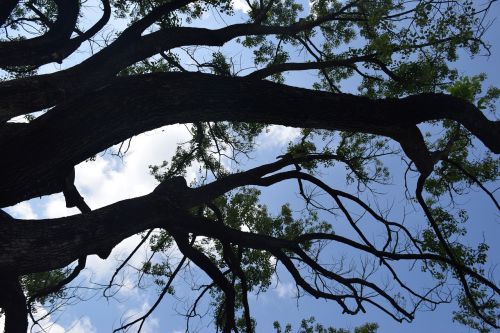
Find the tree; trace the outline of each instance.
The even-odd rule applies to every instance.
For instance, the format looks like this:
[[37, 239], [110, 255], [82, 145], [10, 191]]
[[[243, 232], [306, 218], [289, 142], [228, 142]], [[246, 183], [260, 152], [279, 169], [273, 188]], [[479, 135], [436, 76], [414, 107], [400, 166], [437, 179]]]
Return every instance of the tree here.
[[[87, 256], [96, 254], [105, 259], [119, 242], [137, 233], [143, 233], [141, 245], [148, 241], [154, 254], [176, 246], [183, 256], [179, 262], [144, 262], [142, 273], [154, 277], [162, 288], [159, 300], [172, 291], [172, 280], [189, 264], [198, 266], [210, 279], [186, 315], [188, 321], [196, 312], [199, 298], [212, 297], [214, 324], [224, 332], [240, 331], [253, 332], [258, 319], [251, 316], [247, 293], [265, 291], [279, 268], [289, 273], [301, 293], [332, 301], [343, 313], [354, 314], [376, 308], [399, 321], [412, 321], [417, 310], [457, 299], [458, 307], [454, 319], [484, 332], [498, 327], [498, 298], [500, 290], [485, 268], [488, 244], [469, 245], [465, 242], [467, 207], [455, 199], [479, 188], [496, 210], [500, 208], [489, 183], [498, 178], [499, 122], [488, 118], [500, 91], [494, 87], [482, 93], [483, 74], [472, 78], [459, 77], [452, 64], [464, 50], [473, 55], [490, 50], [483, 38], [493, 0], [479, 6], [473, 1], [355, 1], [315, 0], [308, 5], [296, 0], [248, 0], [246, 18], [236, 23], [235, 3], [228, 1], [155, 0], [151, 1], [103, 0], [97, 5], [102, 17], [94, 18], [87, 2], [54, 0], [21, 1], [5, 0], [0, 5], [0, 23], [4, 29], [0, 46], [0, 64], [5, 74], [0, 86], [0, 152], [0, 205], [4, 208], [26, 200], [55, 193], [63, 193], [68, 207], [77, 207], [82, 214], [55, 219], [19, 220], [0, 210], [0, 261], [2, 292], [0, 299], [7, 333], [27, 332], [29, 314], [36, 305], [62, 298], [68, 285], [84, 269]], [[74, 185], [76, 165], [119, 143], [118, 155], [124, 153], [131, 137], [163, 125], [188, 123], [193, 138], [179, 147], [172, 160], [150, 169], [160, 183], [152, 193], [91, 210]], [[301, 127], [301, 138], [288, 144], [287, 153], [266, 164], [251, 168], [227, 169], [222, 161], [242, 162], [255, 148], [255, 138], [271, 124]], [[396, 220], [377, 204], [383, 197], [381, 187], [390, 182], [390, 172], [385, 163], [394, 155], [407, 162], [404, 178], [408, 202], [417, 208], [419, 228], [405, 224], [403, 213]], [[293, 179], [307, 212], [299, 217], [286, 203], [276, 217], [259, 200], [258, 187], [268, 187]], [[435, 281], [432, 288], [418, 290], [402, 279], [397, 261], [412, 261]], [[330, 261], [331, 247], [342, 245], [373, 259], [357, 269], [348, 269]], [[319, 74], [312, 90], [285, 85], [285, 72], [312, 70]], [[344, 169], [348, 188], [335, 186], [321, 176], [324, 171]], [[44, 64], [64, 63], [79, 49], [87, 54], [71, 59], [77, 63], [57, 72], [44, 72]], [[185, 179], [187, 166], [198, 164], [206, 173], [189, 187]], [[216, 15], [230, 23], [206, 28], [198, 27], [204, 15]], [[351, 237], [337, 233], [331, 225], [335, 218], [353, 228]], [[343, 84], [352, 77], [360, 87], [357, 95], [342, 93]], [[376, 241], [361, 225], [366, 220], [383, 229]], [[391, 287], [372, 276], [379, 269], [394, 281]], [[126, 28], [108, 33], [107, 22], [125, 22]], [[223, 47], [239, 48], [242, 60], [229, 56]], [[24, 123], [8, 121], [21, 115], [27, 119]], [[157, 303], [137, 322], [142, 325]], [[121, 329], [127, 329], [134, 323], [127, 321]]]
[[[323, 325], [315, 323], [315, 317], [311, 317], [308, 319], [304, 319], [301, 321], [301, 325], [299, 333], [349, 333], [349, 331], [344, 329], [336, 329], [332, 327], [325, 328]], [[354, 333], [376, 333], [379, 326], [375, 323], [368, 323], [354, 329]], [[284, 332], [281, 328], [281, 326], [278, 322], [274, 322], [274, 328], [276, 329], [276, 333], [281, 333], [283, 332], [288, 333], [292, 332], [292, 326], [289, 324], [285, 326]]]

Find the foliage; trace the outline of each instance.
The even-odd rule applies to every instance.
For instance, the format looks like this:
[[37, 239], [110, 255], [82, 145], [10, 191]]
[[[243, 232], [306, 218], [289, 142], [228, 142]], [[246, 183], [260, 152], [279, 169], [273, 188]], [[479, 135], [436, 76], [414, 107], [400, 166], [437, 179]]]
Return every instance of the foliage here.
[[[325, 327], [317, 322], [313, 316], [308, 319], [304, 319], [301, 321], [300, 328], [296, 333], [348, 333], [351, 331], [344, 329], [337, 329], [333, 327]], [[378, 328], [378, 324], [374, 323], [367, 323], [359, 327], [355, 327], [353, 333], [376, 333]], [[288, 323], [283, 330], [278, 322], [274, 322], [274, 328], [276, 331], [276, 333], [292, 333], [292, 326]]]
[[[499, 289], [487, 274], [488, 243], [468, 241], [469, 215], [460, 198], [479, 189], [500, 209], [490, 185], [499, 180], [500, 168], [487, 130], [498, 127], [493, 119], [500, 88], [482, 89], [487, 75], [459, 76], [454, 64], [463, 52], [473, 57], [491, 51], [484, 37], [493, 0], [480, 5], [473, 1], [331, 0], [298, 1], [248, 0], [245, 14], [232, 0], [154, 0], [150, 1], [102, 0], [100, 7], [90, 8], [86, 1], [18, 1], [4, 20], [0, 37], [1, 103], [0, 147], [9, 152], [18, 142], [23, 151], [31, 143], [21, 135], [32, 131], [59, 143], [70, 139], [56, 137], [67, 122], [79, 140], [77, 147], [64, 146], [55, 152], [33, 148], [47, 172], [29, 169], [36, 159], [22, 163], [13, 157], [13, 170], [4, 181], [20, 180], [1, 189], [0, 194], [21, 191], [20, 199], [63, 191], [68, 207], [78, 206], [84, 217], [105, 215], [92, 212], [74, 186], [74, 166], [83, 161], [93, 162], [100, 150], [122, 142], [117, 155], [123, 157], [122, 141], [166, 123], [183, 123], [191, 138], [179, 144], [172, 158], [148, 169], [160, 185], [148, 198], [128, 201], [132, 205], [148, 200], [145, 216], [158, 209], [169, 217], [156, 218], [142, 230], [141, 245], [148, 244], [150, 255], [138, 267], [137, 287], [149, 278], [159, 290], [158, 302], [140, 320], [142, 325], [165, 294], [177, 297], [174, 278], [194, 266], [208, 274], [208, 282], [195, 280], [190, 286], [197, 297], [184, 314], [188, 322], [199, 314], [197, 308], [204, 296], [216, 330], [254, 332], [259, 319], [251, 317], [248, 294], [266, 293], [283, 270], [295, 281], [297, 298], [307, 295], [337, 303], [342, 312], [353, 315], [367, 310], [366, 305], [376, 307], [398, 321], [412, 321], [417, 310], [456, 300], [458, 306], [453, 319], [483, 333], [498, 327]], [[283, 153], [272, 163], [248, 169], [259, 148], [259, 140], [277, 123], [296, 124], [297, 111], [283, 114], [279, 99], [303, 101], [310, 97], [312, 105], [321, 105], [318, 120], [307, 116], [299, 137], [282, 143]], [[19, 282], [28, 301], [49, 306], [69, 296], [64, 286], [48, 294], [43, 292], [73, 279], [85, 265], [85, 255], [100, 253], [101, 248], [70, 259], [79, 261], [74, 271], [62, 264], [49, 271], [22, 275]], [[400, 178], [393, 160], [404, 161], [405, 206], [416, 205], [415, 213], [428, 224], [408, 227], [405, 210], [397, 221], [378, 202]], [[268, 187], [293, 179], [301, 205], [283, 202], [275, 214], [261, 199], [261, 192], [256, 186]], [[432, 277], [433, 286], [417, 291], [398, 275], [394, 261], [417, 260], [422, 273]], [[182, 95], [175, 85], [182, 81], [186, 90], [213, 79], [245, 91], [234, 97], [222, 93]], [[322, 326], [313, 317], [302, 320], [298, 333], [348, 333], [348, 330]], [[63, 70], [41, 75], [43, 65], [62, 61], [76, 51], [80, 63]], [[333, 256], [338, 246], [362, 253], [358, 265]], [[140, 87], [129, 82], [152, 83], [132, 113], [126, 113]], [[90, 27], [86, 16], [93, 10], [103, 11], [103, 20]], [[194, 166], [198, 168], [197, 178], [186, 189], [182, 180]], [[369, 323], [354, 329], [354, 333], [376, 333], [378, 324]], [[433, 110], [405, 114], [413, 100]], [[118, 93], [117, 104], [98, 114], [90, 114], [113, 98]], [[238, 98], [258, 101], [259, 110], [230, 100]], [[292, 333], [292, 326], [274, 323], [276, 333]], [[295, 89], [283, 84], [298, 81], [316, 90]], [[316, 74], [308, 83], [294, 72], [305, 70]], [[113, 287], [113, 280], [137, 249], [117, 269], [104, 293]], [[26, 126], [6, 122], [17, 115], [25, 118]], [[343, 176], [345, 182], [329, 181], [328, 172]], [[434, 99], [450, 110], [434, 109]], [[234, 113], [222, 113], [226, 100]], [[155, 95], [155, 88], [169, 87], [178, 97], [165, 89]], [[131, 321], [118, 329], [126, 330], [135, 323]], [[268, 90], [277, 91], [276, 97], [265, 95]], [[100, 32], [87, 35], [96, 26]], [[120, 133], [106, 138], [106, 132]], [[189, 110], [195, 100], [198, 108]], [[182, 258], [171, 255], [178, 250]], [[313, 104], [323, 98], [327, 103]]]

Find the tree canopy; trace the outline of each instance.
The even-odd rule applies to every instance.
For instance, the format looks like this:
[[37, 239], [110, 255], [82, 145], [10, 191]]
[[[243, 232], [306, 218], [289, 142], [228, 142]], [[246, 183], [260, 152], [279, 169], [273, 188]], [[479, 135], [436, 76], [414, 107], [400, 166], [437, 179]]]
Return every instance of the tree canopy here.
[[[500, 125], [494, 111], [500, 89], [483, 86], [487, 75], [461, 76], [454, 63], [462, 56], [488, 55], [491, 47], [484, 36], [493, 19], [491, 12], [495, 1], [314, 0], [309, 2], [297, 0], [94, 0], [3, 0], [0, 4], [0, 155], [0, 207], [6, 208], [39, 197], [62, 192], [67, 207], [77, 207], [81, 213], [57, 218], [19, 219], [0, 209], [0, 306], [6, 333], [26, 332], [29, 324], [40, 325], [36, 311], [75, 296], [79, 288], [93, 287], [109, 298], [120, 288], [119, 276], [139, 249], [148, 246], [150, 255], [137, 269], [137, 288], [147, 278], [159, 289], [158, 300], [137, 319], [125, 320], [115, 331], [139, 330], [164, 298], [175, 297], [180, 274], [194, 268], [200, 277], [185, 284], [196, 295], [183, 314], [188, 325], [205, 313], [212, 318], [212, 328], [226, 333], [260, 331], [258, 318], [253, 316], [249, 295], [267, 292], [278, 275], [287, 274], [297, 287], [297, 296], [328, 300], [333, 312], [352, 315], [377, 310], [398, 321], [412, 321], [421, 309], [434, 309], [443, 303], [455, 302], [454, 320], [484, 333], [498, 328], [500, 289], [488, 257], [489, 243], [467, 238], [467, 231], [478, 223], [469, 217], [471, 196], [485, 199], [493, 215], [500, 209], [494, 188], [499, 175]], [[172, 124], [185, 124], [190, 139], [179, 144], [173, 156], [148, 170], [159, 184], [151, 193], [96, 208], [89, 206], [75, 183], [77, 165], [91, 165], [103, 150], [122, 159], [139, 134]], [[105, 285], [73, 284], [85, 269], [88, 255], [108, 258], [113, 248], [126, 238], [140, 233], [139, 241]], [[282, 143], [282, 154], [255, 166], [251, 158], [259, 151], [257, 139], [276, 125], [299, 128], [299, 136]], [[290, 185], [300, 199], [280, 202], [277, 214], [261, 196], [261, 191], [272, 191], [284, 182]], [[299, 332], [348, 332], [304, 318]], [[425, 287], [407, 276], [408, 267], [427, 282]], [[275, 332], [292, 332], [292, 325], [275, 322]], [[353, 332], [376, 332], [377, 324], [367, 323]], [[392, 184], [398, 185], [399, 201], [391, 205]], [[343, 250], [358, 259], [344, 259]], [[195, 180], [189, 177], [194, 167], [198, 169]]]

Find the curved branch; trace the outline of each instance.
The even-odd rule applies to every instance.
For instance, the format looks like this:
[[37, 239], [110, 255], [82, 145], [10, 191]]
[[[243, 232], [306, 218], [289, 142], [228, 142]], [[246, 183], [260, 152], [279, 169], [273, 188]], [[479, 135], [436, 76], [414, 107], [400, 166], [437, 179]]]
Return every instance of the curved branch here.
[[[70, 96], [77, 97], [97, 87], [105, 86], [112, 77], [125, 68], [139, 61], [164, 51], [183, 46], [192, 45], [221, 46], [233, 39], [242, 36], [282, 35], [289, 36], [294, 36], [300, 32], [309, 30], [326, 22], [336, 20], [341, 16], [342, 10], [330, 13], [314, 20], [302, 20], [286, 26], [272, 25], [263, 25], [252, 23], [235, 24], [222, 28], [213, 30], [201, 28], [183, 27], [174, 27], [158, 31], [142, 36], [137, 35], [141, 31], [164, 13], [168, 8], [175, 10], [184, 4], [185, 0], [179, 0], [167, 5], [161, 6], [150, 12], [151, 18], [147, 15], [143, 24], [138, 22], [136, 28], [132, 24], [130, 32], [122, 34], [117, 40], [107, 47], [78, 65], [67, 70], [52, 74], [39, 75], [23, 79], [11, 80], [6, 84], [0, 83], [0, 121], [7, 120], [15, 116], [33, 112], [56, 105]], [[456, 36], [449, 37], [407, 47], [403, 50], [423, 48], [429, 46], [447, 43], [454, 40]], [[390, 76], [392, 72], [388, 71], [379, 63], [380, 68]], [[395, 46], [392, 52], [398, 52], [403, 48]], [[10, 96], [7, 101], [3, 96]], [[356, 18], [350, 17], [346, 20], [351, 20]], [[354, 5], [349, 3], [346, 7]]]
[[352, 284], [359, 284], [370, 288], [376, 292], [381, 296], [387, 300], [397, 311], [401, 313], [410, 320], [414, 319], [413, 318], [413, 314], [408, 312], [400, 305], [396, 301], [393, 297], [389, 295], [383, 290], [375, 284], [364, 279], [356, 278], [345, 278], [339, 275], [327, 270], [307, 255], [302, 249], [297, 249], [293, 251], [298, 254], [302, 260], [314, 270], [329, 278], [337, 281], [345, 285], [351, 289], [356, 298], [361, 298], [357, 293]]
[[[392, 252], [381, 251], [376, 249], [372, 246], [358, 243], [352, 240], [335, 234], [315, 233], [301, 235], [295, 239], [298, 243], [302, 242], [320, 239], [327, 239], [336, 241], [364, 251], [375, 255], [380, 258], [387, 258], [395, 260], [431, 260], [446, 263], [467, 274], [489, 287], [500, 295], [500, 288], [470, 268], [457, 262], [453, 259], [430, 253], [421, 252], [413, 254], [404, 254]], [[358, 199], [339, 191], [331, 188], [318, 179], [308, 174], [296, 171], [288, 171], [265, 177], [251, 184], [263, 186], [269, 186], [285, 180], [294, 179], [301, 179], [306, 180], [316, 185], [332, 196], [344, 196], [350, 199]], [[369, 208], [365, 203], [362, 207], [368, 210]], [[359, 199], [354, 201], [358, 203]]]
[[[185, 183], [175, 178], [162, 183], [153, 193], [139, 198], [126, 200], [86, 214], [50, 220], [30, 221], [8, 220], [0, 224], [0, 269], [11, 271], [15, 269], [22, 273], [53, 269], [67, 265], [67, 261], [72, 261], [84, 254], [96, 253], [103, 248], [109, 248], [128, 236], [149, 228], [162, 227], [172, 233], [190, 233], [214, 238], [224, 242], [251, 248], [269, 251], [274, 254], [281, 249], [289, 249], [294, 251], [301, 242], [317, 239], [327, 239], [336, 241], [375, 255], [380, 258], [399, 260], [432, 260], [447, 263], [464, 273], [471, 276], [499, 293], [499, 288], [472, 270], [451, 259], [437, 255], [425, 253], [407, 254], [380, 251], [371, 246], [361, 244], [337, 235], [325, 234], [305, 234], [294, 240], [287, 240], [235, 230], [219, 223], [212, 222], [204, 218], [186, 215], [185, 211], [190, 208], [199, 206], [215, 197], [237, 187], [251, 184], [264, 186], [268, 186], [284, 179], [295, 178], [309, 178], [296, 171], [291, 171], [265, 177], [264, 176], [286, 166], [318, 156], [304, 156], [296, 159], [284, 159], [244, 172], [226, 177], [204, 186], [194, 189], [187, 189]], [[54, 252], [58, 253], [57, 258], [51, 258]], [[50, 234], [46, 229], [50, 225]], [[40, 247], [40, 239], [44, 240]], [[22, 241], [17, 240], [22, 236]]]
[[76, 25], [80, 6], [79, 0], [54, 0], [57, 6], [57, 19], [46, 34], [42, 36], [30, 39], [17, 41], [3, 42], [0, 43], [0, 67], [28, 65], [39, 65], [54, 61], [60, 62], [62, 59], [58, 53], [60, 47], [70, 40], [71, 35]]
[[37, 298], [42, 298], [48, 295], [56, 292], [60, 290], [65, 286], [75, 279], [79, 274], [86, 266], [86, 256], [81, 257], [83, 258], [78, 259], [77, 264], [70, 274], [63, 279], [57, 283], [44, 289], [38, 291], [34, 294], [28, 299], [28, 304], [32, 304]]
[[[439, 119], [450, 119], [460, 122], [494, 152], [500, 152], [500, 144], [495, 135], [500, 129], [500, 122], [488, 120], [476, 107], [465, 101], [445, 94], [423, 94], [410, 96], [402, 99], [386, 99], [374, 100], [364, 97], [345, 94], [335, 94], [291, 87], [264, 81], [190, 73], [161, 73], [148, 75], [117, 78], [112, 84], [67, 104], [61, 105], [23, 127], [4, 135], [0, 147], [4, 155], [11, 162], [0, 165], [0, 206], [5, 206], [34, 197], [62, 191], [63, 182], [60, 173], [103, 150], [132, 136], [164, 125], [200, 121], [233, 121], [256, 122], [289, 126], [356, 131], [387, 136], [401, 143], [406, 153], [422, 171], [432, 170], [434, 162], [416, 125], [422, 122]], [[18, 181], [20, 176], [25, 177], [23, 182]]]
[[[219, 29], [212, 30], [203, 28], [175, 27], [158, 31], [138, 37], [135, 30], [128, 34], [123, 35], [106, 48], [76, 66], [69, 69], [52, 74], [38, 75], [23, 79], [12, 80], [5, 83], [0, 83], [0, 122], [22, 114], [29, 113], [50, 107], [66, 99], [70, 96], [77, 97], [93, 89], [97, 86], [102, 86], [121, 70], [141, 60], [167, 50], [188, 45], [222, 46], [227, 42], [237, 37], [248, 35], [294, 34], [306, 29], [309, 25], [299, 22], [288, 26], [265, 26], [254, 24], [235, 24]], [[134, 47], [130, 47], [132, 43]]]
[[[243, 304], [246, 329], [247, 332], [253, 332], [252, 326], [252, 322], [250, 314], [250, 307], [248, 301], [248, 288], [247, 279], [245, 273], [241, 267], [241, 254], [239, 259], [237, 258], [229, 242], [222, 242], [223, 250], [223, 256], [226, 263], [232, 272], [240, 279], [241, 285], [241, 300]], [[223, 217], [222, 213], [218, 207], [212, 203], [208, 203], [207, 206], [215, 213], [217, 220], [219, 224], [223, 225]]]
[[19, 2], [19, 0], [5, 0], [0, 2], [0, 26], [3, 26], [9, 17], [11, 13], [17, 5]]
[[466, 266], [459, 264], [454, 264], [451, 259], [431, 253], [400, 253], [381, 251], [372, 248], [366, 245], [355, 242], [348, 238], [333, 234], [319, 233], [310, 233], [308, 234], [304, 234], [296, 238], [296, 241], [300, 243], [315, 240], [332, 240], [372, 254], [378, 257], [383, 257], [394, 260], [430, 260], [445, 263], [452, 266], [457, 265], [458, 269], [463, 270], [464, 272], [492, 289], [500, 295], [500, 288], [473, 270]]
[[235, 317], [234, 313], [235, 307], [235, 292], [233, 287], [225, 277], [224, 275], [210, 259], [204, 254], [190, 245], [187, 240], [187, 234], [182, 234], [172, 233], [173, 236], [181, 252], [207, 274], [219, 288], [223, 291], [225, 296], [224, 305], [225, 312], [223, 313], [224, 319], [223, 333], [230, 333], [235, 326]]

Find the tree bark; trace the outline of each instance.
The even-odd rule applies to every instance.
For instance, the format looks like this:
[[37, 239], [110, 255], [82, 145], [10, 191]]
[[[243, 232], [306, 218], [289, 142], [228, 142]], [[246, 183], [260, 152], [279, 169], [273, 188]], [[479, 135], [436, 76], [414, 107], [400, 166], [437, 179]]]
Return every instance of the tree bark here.
[[[142, 36], [135, 33], [133, 25], [127, 29], [111, 44], [83, 62], [69, 69], [50, 74], [39, 75], [0, 83], [0, 121], [5, 121], [13, 117], [51, 107], [68, 99], [80, 96], [94, 89], [98, 89], [107, 86], [116, 74], [127, 67], [141, 60], [167, 50], [189, 45], [223, 46], [227, 42], [237, 37], [248, 35], [294, 34], [307, 28], [309, 23], [298, 23], [288, 26], [265, 26], [253, 24], [236, 24], [214, 30], [202, 28], [184, 27], [176, 27], [158, 31]], [[131, 28], [134, 33], [127, 33]]]
[[188, 212], [192, 208], [201, 205], [239, 186], [254, 184], [259, 177], [289, 164], [286, 160], [277, 162], [227, 177], [199, 188], [188, 188], [183, 177], [176, 177], [166, 180], [157, 186], [153, 192], [147, 195], [122, 201], [87, 213], [62, 218], [35, 220], [18, 220], [10, 218], [0, 219], [0, 271], [9, 276], [17, 276], [31, 273], [47, 271], [64, 267], [81, 257], [93, 254], [110, 253], [112, 248], [124, 239], [147, 229], [162, 228], [174, 234], [194, 234], [212, 237], [244, 246], [265, 250], [290, 246], [290, 241], [271, 238], [267, 236], [242, 232], [212, 221], [193, 216]]
[[0, 2], [0, 26], [3, 26], [6, 21], [9, 17], [11, 13], [19, 2], [19, 0], [4, 0]]
[[16, 276], [30, 273], [46, 271], [67, 266], [75, 260], [83, 256], [93, 254], [109, 253], [113, 247], [124, 239], [147, 229], [163, 227], [178, 221], [178, 216], [183, 210], [183, 205], [189, 201], [184, 199], [187, 189], [185, 181], [175, 178], [169, 180], [155, 191], [147, 195], [132, 199], [124, 200], [91, 212], [62, 218], [39, 220], [0, 220], [0, 272]]
[[60, 62], [68, 55], [60, 54], [61, 47], [67, 44], [76, 25], [80, 8], [79, 1], [75, 0], [55, 0], [57, 7], [57, 20], [51, 24], [49, 31], [45, 34], [41, 36], [25, 40], [4, 42], [0, 42], [0, 67], [31, 65], [39, 65], [51, 62]]
[[0, 282], [2, 287], [2, 295], [0, 298], [0, 306], [5, 312], [5, 318], [4, 333], [26, 333], [28, 330], [28, 323], [26, 299], [23, 292], [18, 276], [8, 274], [7, 271], [1, 270]]
[[482, 141], [492, 152], [500, 152], [500, 142], [495, 138], [500, 128], [500, 122], [490, 121], [476, 108], [468, 102], [444, 94], [422, 94], [400, 99], [373, 100], [363, 97], [346, 94], [335, 94], [291, 87], [264, 81], [241, 78], [232, 78], [190, 73], [165, 73], [118, 78], [106, 87], [99, 88], [79, 98], [61, 104], [27, 125], [5, 124], [0, 131], [0, 150], [6, 163], [0, 164], [0, 208], [28, 199], [63, 191], [64, 177], [73, 166], [101, 151], [130, 137], [165, 125], [198, 121], [227, 121], [256, 122], [289, 126], [354, 131], [378, 134], [393, 138], [401, 144], [405, 152], [422, 170], [432, 167], [432, 162], [420, 132], [415, 126], [422, 122], [440, 119], [452, 119], [462, 124]]

